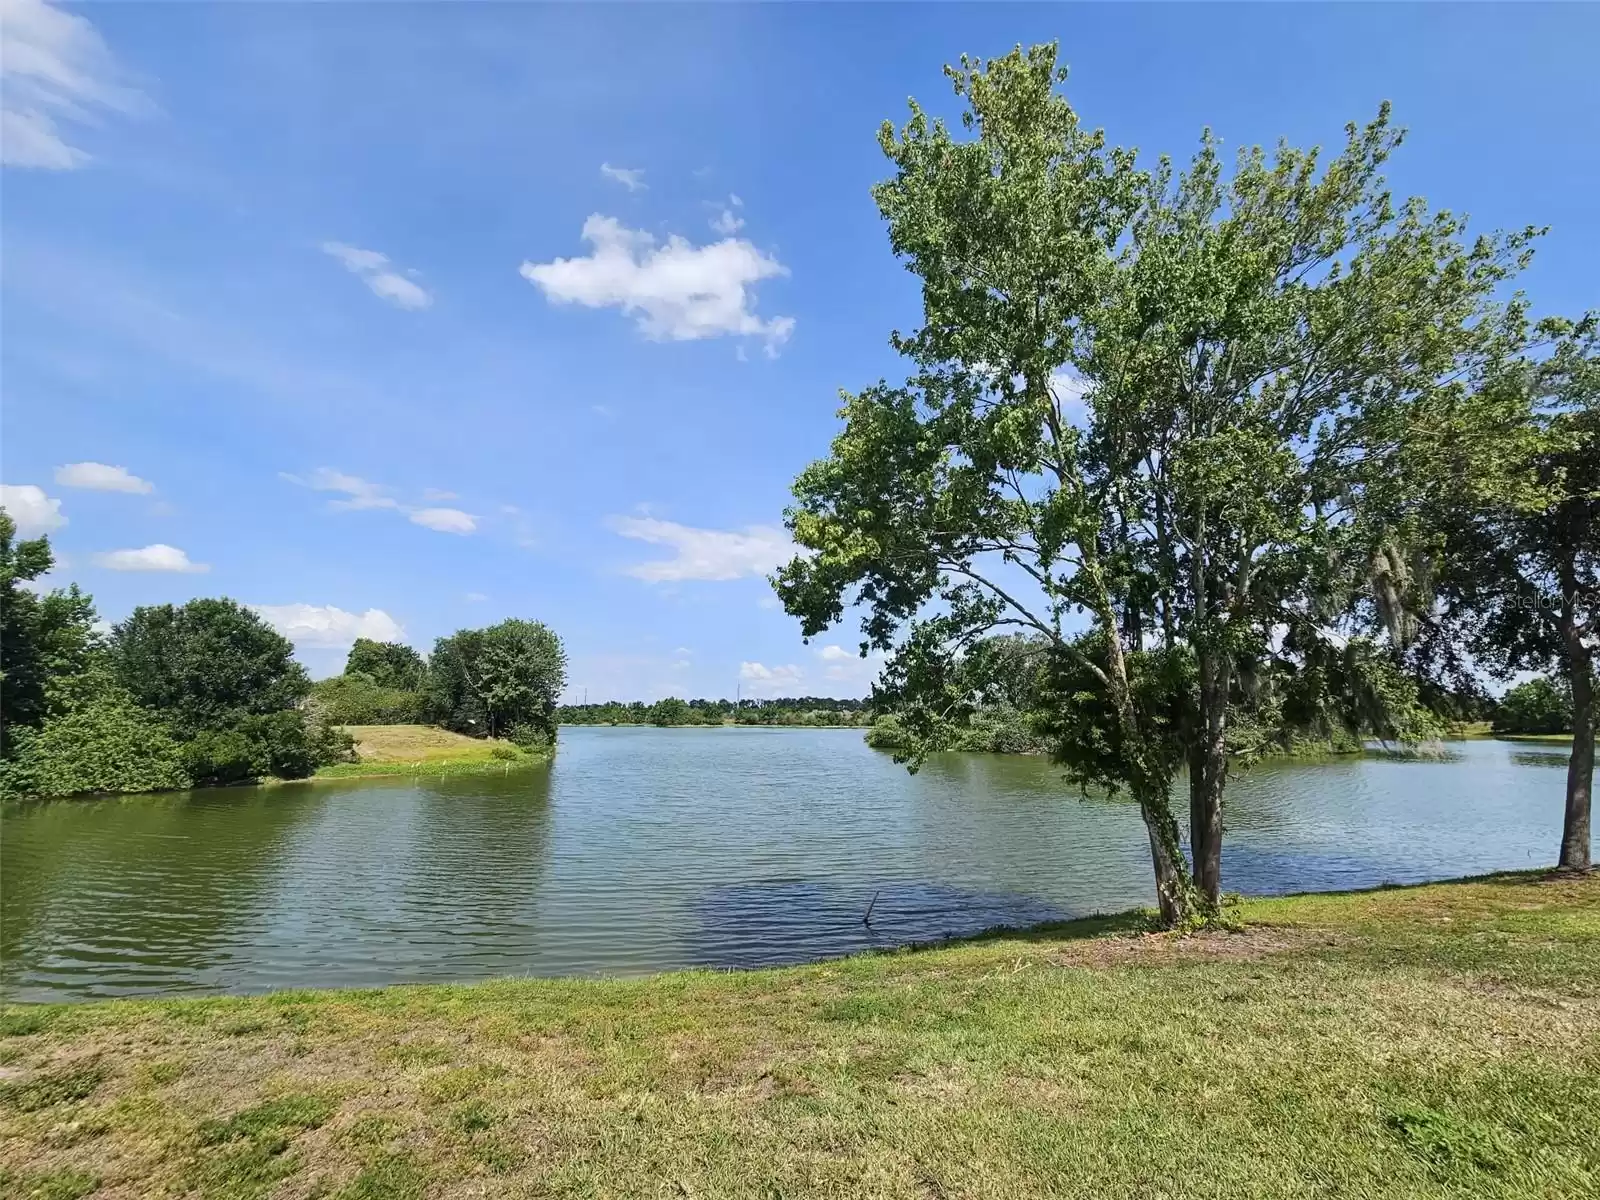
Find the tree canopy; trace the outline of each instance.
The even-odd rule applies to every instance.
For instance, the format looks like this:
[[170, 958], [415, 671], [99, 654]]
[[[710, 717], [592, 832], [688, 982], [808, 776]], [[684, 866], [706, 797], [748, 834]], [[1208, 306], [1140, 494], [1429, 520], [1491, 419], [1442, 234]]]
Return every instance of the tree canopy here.
[[556, 702], [565, 683], [566, 655], [559, 638], [542, 623], [510, 618], [486, 629], [464, 630], [436, 641], [430, 662], [423, 707], [430, 718], [446, 728], [479, 736], [506, 736], [521, 740], [554, 740]]
[[292, 644], [255, 613], [229, 598], [200, 598], [180, 605], [142, 606], [112, 629], [111, 645], [121, 683], [138, 702], [161, 712], [179, 737], [191, 737], [205, 730], [226, 728], [245, 718], [293, 708], [309, 692], [310, 680], [294, 657]]
[[356, 638], [349, 653], [344, 670], [347, 675], [364, 674], [381, 688], [417, 691], [422, 688], [427, 672], [427, 664], [422, 655], [411, 647], [398, 643], [380, 642], [365, 638]]
[[[1404, 637], [1372, 626], [1367, 587], [1394, 533], [1385, 519], [1390, 460], [1428, 407], [1467, 390], [1516, 342], [1521, 301], [1497, 306], [1493, 294], [1526, 260], [1535, 230], [1468, 240], [1463, 218], [1392, 199], [1379, 172], [1402, 138], [1384, 107], [1331, 157], [1286, 145], [1242, 150], [1230, 173], [1209, 130], [1184, 171], [1162, 157], [1149, 166], [1084, 127], [1063, 95], [1053, 45], [947, 70], [966, 107], [961, 138], [913, 102], [909, 123], [879, 136], [895, 175], [873, 191], [894, 251], [922, 282], [923, 324], [890, 342], [908, 362], [908, 379], [846, 395], [832, 454], [800, 475], [786, 522], [804, 552], [776, 576], [779, 596], [811, 637], [861, 606], [863, 644], [896, 652], [887, 676], [905, 696], [922, 696], [920, 733], [931, 736], [944, 714], [938, 699], [972, 642], [997, 631], [1038, 636], [1050, 657], [1052, 750], [1081, 784], [1126, 789], [1141, 804], [1164, 917], [1173, 922], [1214, 910], [1219, 897], [1222, 812], [1231, 731], [1239, 722], [1276, 722], [1289, 706], [1406, 737], [1421, 731], [1415, 691], [1383, 644], [1363, 650], [1364, 635]], [[1191, 870], [1169, 796], [1182, 767], [1188, 769]]]
[[74, 585], [40, 594], [28, 586], [47, 574], [55, 563], [47, 537], [17, 542], [14, 519], [0, 508], [0, 755], [12, 731], [38, 727], [48, 715], [47, 698], [50, 680], [82, 673], [100, 640], [92, 629], [95, 617], [92, 601]]
[[1565, 697], [1566, 727], [1575, 734], [1569, 761], [1560, 866], [1588, 869], [1596, 729], [1596, 657], [1600, 647], [1600, 314], [1578, 320], [1549, 319], [1538, 324], [1530, 351], [1512, 360], [1474, 397], [1484, 416], [1464, 420], [1456, 413], [1444, 451], [1434, 451], [1411, 471], [1434, 479], [1432, 487], [1418, 487], [1420, 523], [1436, 535], [1442, 565], [1434, 586], [1441, 607], [1433, 622], [1440, 641], [1462, 645], [1477, 665], [1505, 679], [1524, 671], [1550, 672], [1559, 678], [1512, 690], [1504, 700], [1512, 715], [1546, 688]]

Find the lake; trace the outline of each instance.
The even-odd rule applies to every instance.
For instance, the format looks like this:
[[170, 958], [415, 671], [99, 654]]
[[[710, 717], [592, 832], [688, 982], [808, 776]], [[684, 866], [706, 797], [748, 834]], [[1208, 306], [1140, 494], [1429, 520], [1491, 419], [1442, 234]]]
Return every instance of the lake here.
[[[32, 1001], [466, 980], [515, 975], [630, 974], [689, 966], [729, 968], [779, 964], [1152, 903], [1153, 895], [1144, 829], [1130, 804], [1078, 798], [1048, 762], [1032, 757], [944, 755], [913, 776], [863, 743], [861, 730], [577, 728], [564, 728], [553, 765], [504, 775], [412, 780], [355, 780], [45, 804], [7, 810], [0, 841], [0, 983], [11, 1000]], [[1552, 864], [1558, 847], [1565, 749], [1474, 740], [1451, 744], [1443, 762], [1367, 757], [1310, 764], [1273, 764], [1237, 774], [1229, 792], [1223, 886], [1251, 893], [1350, 888]]]

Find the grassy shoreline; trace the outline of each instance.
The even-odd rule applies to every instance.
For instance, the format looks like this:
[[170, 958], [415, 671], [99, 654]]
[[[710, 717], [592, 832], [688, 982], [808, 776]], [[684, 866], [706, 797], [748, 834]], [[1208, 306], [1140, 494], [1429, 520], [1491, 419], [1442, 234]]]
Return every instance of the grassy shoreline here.
[[459, 775], [509, 774], [513, 770], [549, 763], [554, 753], [554, 746], [529, 750], [501, 740], [473, 738], [431, 726], [416, 725], [342, 726], [356, 742], [357, 761], [321, 767], [310, 781], [361, 778], [440, 777]]
[[1240, 930], [1182, 939], [1146, 934], [1136, 913], [928, 949], [744, 973], [686, 971], [633, 980], [550, 979], [207, 999], [9, 1007], [0, 1012], [0, 1191], [21, 1196], [185, 1194], [198, 1197], [691, 1196], [1590, 1196], [1600, 1178], [1600, 1142], [1590, 1136], [1600, 1103], [1600, 879], [1510, 875], [1424, 887], [1246, 901], [1236, 909]]

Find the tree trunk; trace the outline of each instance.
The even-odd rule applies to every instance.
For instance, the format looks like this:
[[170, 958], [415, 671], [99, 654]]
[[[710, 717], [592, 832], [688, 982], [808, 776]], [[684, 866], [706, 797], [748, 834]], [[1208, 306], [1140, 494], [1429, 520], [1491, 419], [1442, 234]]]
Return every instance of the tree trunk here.
[[1201, 904], [1212, 914], [1219, 908], [1221, 889], [1222, 807], [1227, 775], [1226, 732], [1229, 673], [1213, 653], [1202, 651], [1199, 657], [1200, 689], [1200, 727], [1189, 757], [1190, 813], [1190, 841], [1194, 867], [1194, 885]]
[[1596, 725], [1593, 653], [1583, 642], [1574, 622], [1567, 623], [1568, 664], [1573, 702], [1573, 743], [1567, 774], [1563, 831], [1558, 868], [1586, 872], [1591, 866], [1591, 815]]
[[1165, 797], [1157, 798], [1139, 797], [1141, 813], [1147, 828], [1155, 877], [1159, 913], [1162, 925], [1169, 928], [1182, 924], [1192, 916], [1195, 905], [1195, 894], [1179, 841], [1178, 828]]

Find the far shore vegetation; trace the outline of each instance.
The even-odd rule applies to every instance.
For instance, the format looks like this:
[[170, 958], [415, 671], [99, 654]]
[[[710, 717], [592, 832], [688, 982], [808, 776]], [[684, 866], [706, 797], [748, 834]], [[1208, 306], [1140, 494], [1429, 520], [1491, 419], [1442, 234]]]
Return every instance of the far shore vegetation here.
[[663, 727], [739, 725], [754, 726], [848, 727], [869, 725], [873, 716], [869, 700], [821, 697], [792, 697], [769, 699], [716, 700], [669, 697], [648, 704], [643, 701], [564, 705], [557, 710], [556, 719], [559, 724], [584, 725], [650, 725]]
[[310, 777], [393, 773], [394, 736], [358, 741], [348, 727], [426, 721], [439, 738], [452, 738], [452, 752], [411, 766], [412, 773], [443, 773], [484, 759], [502, 767], [549, 758], [558, 732], [553, 713], [565, 679], [565, 655], [558, 636], [540, 623], [514, 619], [438, 639], [429, 660], [405, 646], [357, 640], [343, 675], [314, 685], [294, 657], [292, 644], [249, 608], [225, 597], [138, 608], [103, 633], [90, 598], [76, 587], [37, 589], [56, 561], [47, 537], [18, 541], [13, 519], [0, 509], [0, 796], [6, 800], [163, 791]]
[[289, 991], [266, 996], [14, 1006], [0, 1010], [0, 1191], [20, 1197], [181, 1195], [210, 1200], [280, 1195], [419, 1200], [424, 1196], [953, 1197], [1351, 1196], [1587, 1199], [1600, 1178], [1600, 924], [1600, 877], [1526, 874], [1403, 889], [1245, 901], [1225, 908], [1221, 927], [1191, 936], [1154, 933], [1155, 913], [1129, 913], [943, 946], [755, 972], [683, 971], [634, 980], [530, 979], [361, 991]]

